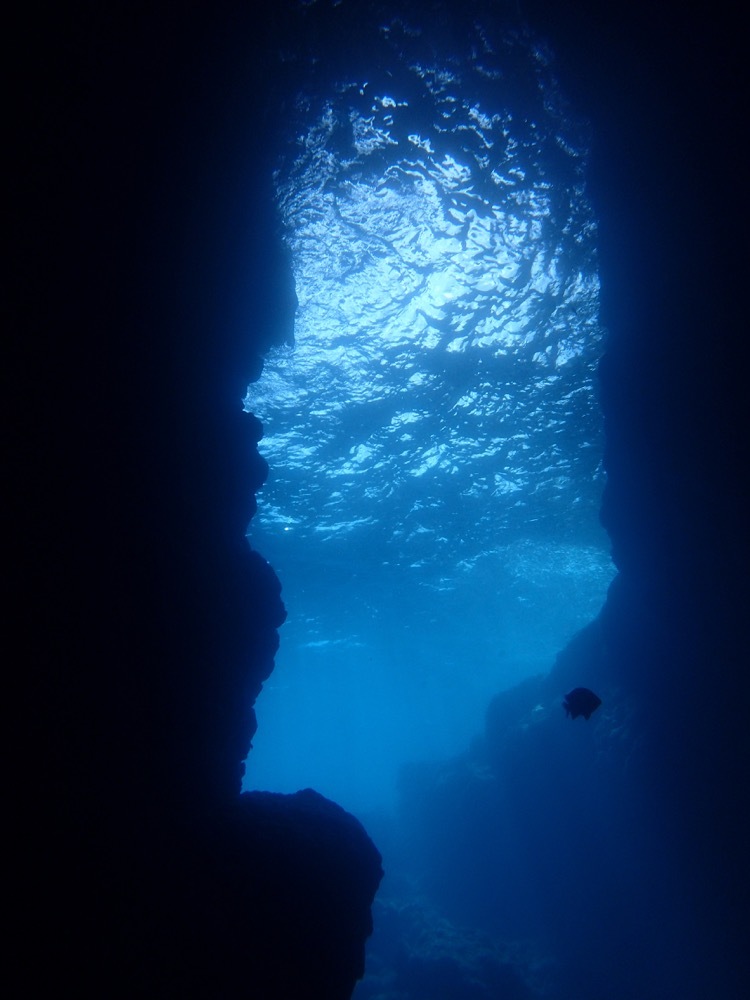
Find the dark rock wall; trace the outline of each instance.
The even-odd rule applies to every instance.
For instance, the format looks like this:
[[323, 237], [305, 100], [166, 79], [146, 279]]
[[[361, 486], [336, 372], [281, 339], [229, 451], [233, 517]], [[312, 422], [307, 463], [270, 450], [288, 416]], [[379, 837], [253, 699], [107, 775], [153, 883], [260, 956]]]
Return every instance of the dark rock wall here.
[[[579, 998], [740, 995], [747, 980], [746, 940], [750, 939], [748, 857], [748, 735], [740, 716], [747, 697], [745, 628], [747, 540], [743, 470], [747, 423], [743, 410], [742, 332], [747, 326], [741, 289], [747, 210], [735, 125], [743, 97], [737, 29], [726, 15], [694, 15], [666, 7], [527, 4], [524, 12], [554, 43], [563, 88], [595, 130], [590, 186], [600, 224], [601, 315], [610, 335], [600, 370], [608, 481], [601, 514], [619, 571], [600, 618], [562, 650], [552, 673], [499, 696], [489, 708], [485, 738], [459, 761], [404, 773], [404, 804], [428, 885], [455, 919], [479, 923], [506, 936], [539, 936], [558, 964], [552, 995]], [[578, 685], [592, 686], [605, 702], [590, 722], [565, 720], [561, 707], [563, 693]]]
[[[642, 778], [647, 794], [664, 803], [671, 855], [680, 857], [681, 872], [690, 886], [692, 907], [702, 910], [722, 941], [733, 941], [735, 962], [748, 929], [747, 803], [735, 794], [748, 780], [748, 739], [735, 715], [747, 692], [745, 635], [747, 534], [742, 470], [748, 430], [743, 408], [742, 332], [747, 326], [742, 294], [747, 203], [735, 123], [744, 99], [738, 25], [726, 10], [700, 14], [666, 6], [655, 12], [637, 4], [606, 12], [589, 3], [564, 25], [549, 5], [539, 5], [538, 22], [548, 20], [561, 52], [563, 78], [583, 112], [592, 115], [596, 137], [591, 184], [600, 221], [603, 318], [611, 336], [600, 371], [607, 438], [607, 486], [602, 513], [621, 575], [605, 609], [604, 636], [616, 681], [636, 697], [640, 731], [650, 748]], [[713, 966], [722, 966], [718, 945]], [[586, 48], [587, 30], [596, 43]]]
[[240, 796], [241, 766], [254, 731], [253, 702], [270, 671], [285, 613], [274, 569], [248, 548], [244, 535], [267, 466], [256, 451], [262, 428], [241, 409], [247, 382], [260, 374], [262, 352], [290, 336], [295, 294], [275, 234], [267, 168], [277, 107], [267, 64], [277, 54], [251, 10], [79, 4], [16, 24], [14, 92], [22, 127], [16, 148], [20, 167], [14, 195], [18, 304], [11, 329], [20, 348], [10, 422], [19, 432], [14, 577], [20, 635], [14, 658], [30, 698], [14, 711], [14, 771], [20, 774], [19, 823], [25, 862], [15, 910], [25, 945], [19, 953], [26, 993], [72, 990], [81, 996], [167, 996], [348, 997], [361, 972], [371, 904], [380, 876], [380, 857], [359, 823], [310, 791], [293, 797]]

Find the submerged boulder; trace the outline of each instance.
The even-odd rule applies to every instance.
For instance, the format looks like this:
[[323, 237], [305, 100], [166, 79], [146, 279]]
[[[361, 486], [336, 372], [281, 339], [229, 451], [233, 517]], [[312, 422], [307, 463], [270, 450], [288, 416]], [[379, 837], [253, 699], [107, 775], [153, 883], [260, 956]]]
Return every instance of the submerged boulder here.
[[357, 819], [337, 805], [309, 788], [291, 795], [267, 792], [245, 793], [225, 815], [211, 862], [218, 897], [222, 903], [222, 939], [230, 943], [228, 959], [267, 1000], [281, 1000], [325, 997], [331, 1000], [347, 1000], [364, 972], [364, 943], [372, 931], [371, 905], [383, 874], [380, 854]]

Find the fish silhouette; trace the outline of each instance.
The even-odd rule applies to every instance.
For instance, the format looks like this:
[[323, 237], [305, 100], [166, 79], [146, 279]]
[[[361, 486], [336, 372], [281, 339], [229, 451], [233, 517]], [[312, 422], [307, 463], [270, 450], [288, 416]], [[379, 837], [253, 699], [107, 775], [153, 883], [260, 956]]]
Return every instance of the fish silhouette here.
[[588, 720], [593, 712], [602, 704], [601, 699], [593, 692], [586, 688], [579, 687], [574, 689], [564, 697], [564, 701], [563, 706], [566, 712], [566, 715], [574, 719], [581, 715]]

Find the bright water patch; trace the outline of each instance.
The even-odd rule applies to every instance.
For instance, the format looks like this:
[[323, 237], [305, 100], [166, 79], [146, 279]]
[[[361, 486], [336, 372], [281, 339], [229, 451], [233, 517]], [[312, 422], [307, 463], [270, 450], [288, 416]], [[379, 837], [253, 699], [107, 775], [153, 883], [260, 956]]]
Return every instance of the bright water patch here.
[[360, 815], [378, 805], [391, 805], [399, 766], [405, 761], [442, 758], [462, 752], [482, 729], [486, 707], [493, 694], [532, 674], [545, 672], [571, 634], [595, 617], [612, 574], [607, 553], [602, 548], [523, 542], [483, 553], [475, 559], [437, 572], [378, 565], [378, 551], [362, 552], [356, 563], [317, 563], [318, 549], [307, 561], [279, 548], [272, 553], [281, 569], [289, 613], [276, 666], [257, 705], [260, 726], [248, 766], [251, 782], [285, 792], [311, 785]]
[[[517, 39], [494, 49], [485, 32], [464, 62], [425, 61], [413, 36], [399, 37], [392, 25], [393, 70], [379, 81], [347, 79], [300, 102], [289, 155], [277, 174], [278, 202], [291, 255], [299, 304], [294, 345], [274, 352], [245, 403], [266, 426], [261, 448], [272, 469], [249, 537], [280, 574], [289, 611], [276, 668], [257, 705], [260, 729], [248, 767], [249, 786], [291, 790], [310, 784], [354, 810], [388, 798], [400, 761], [457, 752], [480, 730], [488, 697], [529, 673], [547, 670], [562, 644], [598, 611], [612, 573], [597, 513], [602, 489], [601, 434], [594, 375], [601, 345], [593, 215], [585, 193], [586, 134], [564, 109], [543, 53]], [[520, 75], [514, 91], [507, 78], [511, 64]]]

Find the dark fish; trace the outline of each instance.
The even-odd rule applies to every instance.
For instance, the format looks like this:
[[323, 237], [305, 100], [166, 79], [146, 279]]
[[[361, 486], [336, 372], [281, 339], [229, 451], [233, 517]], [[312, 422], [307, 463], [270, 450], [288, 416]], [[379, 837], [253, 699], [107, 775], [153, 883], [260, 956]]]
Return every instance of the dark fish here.
[[566, 715], [574, 719], [581, 715], [588, 720], [593, 712], [602, 704], [601, 699], [593, 692], [586, 688], [575, 688], [565, 696], [563, 706], [566, 712]]

